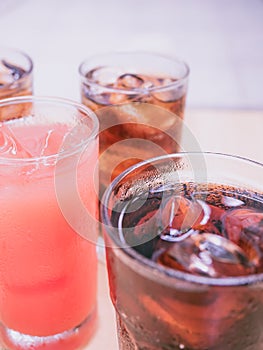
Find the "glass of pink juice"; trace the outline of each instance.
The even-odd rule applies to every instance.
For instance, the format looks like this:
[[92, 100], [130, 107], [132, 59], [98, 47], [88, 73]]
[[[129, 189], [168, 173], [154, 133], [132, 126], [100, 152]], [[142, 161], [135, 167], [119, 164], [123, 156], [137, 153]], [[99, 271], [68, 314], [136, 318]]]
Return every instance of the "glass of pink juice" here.
[[0, 345], [5, 349], [35, 349], [70, 350], [81, 349], [88, 341], [96, 326], [96, 298], [97, 270], [96, 251], [97, 217], [97, 194], [96, 173], [98, 154], [98, 120], [91, 110], [79, 104], [67, 100], [27, 96], [2, 100], [0, 106], [9, 116], [8, 120], [0, 122], [0, 326]]

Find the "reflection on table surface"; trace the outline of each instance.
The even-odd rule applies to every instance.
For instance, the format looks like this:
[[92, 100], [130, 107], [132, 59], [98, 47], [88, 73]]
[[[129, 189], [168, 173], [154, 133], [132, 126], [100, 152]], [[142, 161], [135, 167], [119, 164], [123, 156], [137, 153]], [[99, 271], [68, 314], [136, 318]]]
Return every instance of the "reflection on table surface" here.
[[115, 320], [114, 309], [110, 301], [108, 283], [106, 269], [106, 264], [100, 262], [98, 269], [99, 276], [98, 277], [98, 311], [99, 315], [98, 326], [97, 331], [85, 349], [90, 350], [97, 350], [101, 349], [114, 350], [118, 350], [117, 335]]

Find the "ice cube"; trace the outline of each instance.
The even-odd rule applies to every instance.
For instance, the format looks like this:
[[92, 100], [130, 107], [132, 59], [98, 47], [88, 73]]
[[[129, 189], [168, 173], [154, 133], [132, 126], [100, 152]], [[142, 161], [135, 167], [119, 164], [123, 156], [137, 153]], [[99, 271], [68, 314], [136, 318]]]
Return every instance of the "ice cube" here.
[[183, 97], [185, 95], [186, 91], [185, 86], [181, 84], [182, 85], [176, 85], [172, 86], [171, 84], [176, 82], [176, 80], [171, 80], [169, 79], [168, 81], [166, 80], [163, 81], [160, 89], [156, 91], [157, 90], [152, 90], [151, 95], [157, 100], [163, 102], [169, 102], [176, 101]]
[[145, 81], [141, 86], [141, 88], [147, 90], [153, 87], [154, 85], [155, 84], [151, 81]]
[[122, 75], [123, 71], [116, 67], [112, 67], [100, 66], [102, 67], [97, 67], [86, 74], [87, 82], [83, 84], [83, 92], [86, 98], [99, 105], [107, 106], [117, 104], [124, 102], [127, 98], [126, 94], [121, 94], [114, 91], [118, 77]]
[[107, 86], [111, 85], [112, 86], [115, 84], [122, 72], [119, 68], [113, 67], [102, 66], [94, 68], [87, 73], [86, 76], [88, 80], [102, 86]]
[[[111, 107], [111, 110], [101, 110], [99, 114], [102, 120], [108, 120], [107, 115], [110, 113], [114, 114], [119, 124], [121, 124], [121, 136], [132, 138], [137, 138], [150, 140], [158, 144], [163, 144], [164, 138], [168, 139], [169, 134], [165, 131], [171, 132], [177, 127], [176, 126], [180, 127], [180, 123], [178, 119], [175, 115], [164, 109], [149, 104], [141, 103], [126, 103], [119, 106], [115, 106]], [[117, 102], [121, 103], [121, 100]], [[175, 142], [177, 140], [171, 140]]]
[[237, 244], [245, 251], [253, 265], [256, 266], [256, 273], [263, 272], [263, 213], [254, 209], [243, 208], [241, 209], [237, 209], [231, 210], [226, 213], [223, 218], [223, 231], [225, 236]]
[[202, 219], [202, 209], [200, 205], [195, 201], [191, 201], [181, 196], [174, 196], [165, 203], [161, 205], [160, 210], [162, 225], [164, 229], [161, 235], [161, 239], [168, 241], [173, 242], [179, 241], [185, 238], [188, 233], [195, 225], [198, 220], [199, 223]]
[[[114, 93], [116, 92], [108, 94], [109, 100], [108, 104], [111, 105], [115, 105], [123, 103], [129, 101], [129, 96], [124, 94], [118, 93]], [[104, 98], [105, 100], [105, 97]]]
[[86, 85], [84, 83], [83, 87], [85, 98], [86, 98], [99, 105], [101, 105], [106, 106], [111, 104], [110, 99], [111, 97], [111, 93], [105, 91], [105, 88], [96, 86], [92, 86]]
[[47, 130], [46, 134], [44, 135], [43, 136], [41, 148], [39, 150], [40, 156], [48, 156], [54, 154], [55, 154], [59, 151], [61, 144], [61, 142], [62, 134], [61, 137], [59, 137], [57, 136], [60, 136], [57, 131], [58, 130], [50, 129], [52, 130]]
[[[65, 136], [69, 131], [69, 126], [62, 124], [48, 124], [35, 125], [36, 116], [30, 116], [26, 117], [0, 123], [0, 152], [8, 157], [27, 158], [47, 156], [57, 154], [59, 151]], [[73, 140], [70, 148], [74, 147]], [[82, 128], [83, 134], [86, 128]]]
[[250, 234], [252, 239], [253, 238], [259, 241], [263, 244], [263, 212], [258, 211], [254, 209], [244, 208], [240, 208], [238, 209], [229, 210], [222, 216], [223, 231], [226, 237], [232, 241], [238, 243], [243, 233]]
[[4, 65], [3, 60], [0, 60], [0, 89], [1, 87], [1, 86], [5, 86], [5, 85], [13, 83], [14, 79], [9, 69]]
[[9, 62], [5, 60], [2, 60], [1, 62], [3, 66], [7, 69], [6, 72], [8, 72], [10, 76], [14, 77], [13, 78], [13, 80], [17, 80], [21, 78], [24, 75], [25, 71], [20, 67]]
[[218, 227], [216, 226], [223, 212], [222, 209], [209, 205], [201, 200], [190, 200], [180, 196], [174, 196], [167, 201], [161, 208], [162, 223], [164, 230], [161, 236], [161, 239], [173, 242], [179, 241], [187, 237], [197, 230], [199, 231], [220, 234]]
[[1, 123], [0, 124], [0, 155], [9, 158], [28, 158], [32, 156], [28, 150], [24, 148], [14, 134], [11, 128], [5, 124]]
[[115, 87], [127, 89], [137, 89], [141, 87], [144, 83], [144, 82], [143, 78], [138, 75], [134, 74], [126, 73], [118, 77], [118, 78], [115, 85], [113, 86]]
[[202, 221], [195, 226], [195, 229], [197, 229], [202, 232], [215, 233], [213, 234], [221, 235], [221, 218], [224, 212], [224, 210], [223, 209], [210, 204], [208, 204], [199, 200], [198, 199], [199, 204], [204, 203], [208, 206], [209, 206], [210, 212], [209, 220], [206, 221], [208, 222], [202, 222]]
[[171, 268], [185, 271], [190, 273], [212, 277], [233, 276], [246, 275], [254, 272], [255, 268], [254, 261], [251, 261], [250, 258], [243, 249], [236, 244], [221, 236], [209, 233], [200, 234], [195, 232], [194, 234], [182, 241], [177, 243], [173, 243], [164, 253], [159, 255], [157, 261], [166, 266]]

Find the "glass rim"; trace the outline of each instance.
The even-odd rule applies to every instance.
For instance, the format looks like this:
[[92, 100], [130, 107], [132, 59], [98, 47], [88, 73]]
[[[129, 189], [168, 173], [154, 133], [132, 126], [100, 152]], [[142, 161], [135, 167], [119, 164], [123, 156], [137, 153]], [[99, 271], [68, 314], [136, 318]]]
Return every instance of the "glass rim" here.
[[223, 287], [228, 286], [237, 286], [251, 284], [263, 281], [263, 273], [253, 274], [244, 276], [212, 277], [200, 276], [166, 267], [162, 266], [138, 253], [136, 250], [130, 247], [124, 247], [118, 246], [118, 242], [113, 238], [116, 228], [113, 229], [111, 223], [108, 213], [108, 204], [113, 190], [120, 181], [135, 170], [148, 164], [177, 157], [190, 155], [203, 156], [210, 156], [214, 157], [217, 156], [230, 159], [242, 161], [256, 166], [263, 167], [263, 163], [244, 157], [225, 153], [204, 151], [206, 152], [196, 152], [193, 151], [189, 152], [181, 152], [163, 155], [145, 160], [130, 167], [116, 177], [105, 191], [102, 200], [102, 208], [101, 210], [102, 218], [106, 221], [101, 224], [105, 226], [105, 230], [110, 238], [116, 245], [113, 249], [119, 249], [124, 258], [130, 260], [130, 267], [135, 262], [138, 264], [137, 271], [141, 269], [150, 269], [154, 271], [154, 277], [157, 278], [157, 276], [164, 280], [164, 278], [177, 279], [186, 282], [202, 285]]
[[[23, 164], [23, 165], [35, 163], [45, 162], [63, 158], [68, 157], [77, 153], [81, 150], [83, 146], [87, 145], [89, 142], [97, 137], [99, 132], [99, 122], [97, 117], [95, 113], [89, 108], [82, 104], [66, 98], [58, 97], [40, 96], [28, 95], [23, 96], [18, 96], [4, 99], [0, 99], [0, 108], [12, 105], [37, 102], [54, 104], [64, 106], [68, 106], [75, 107], [79, 111], [83, 113], [90, 118], [93, 124], [90, 134], [85, 140], [75, 145], [70, 150], [58, 151], [57, 153], [45, 156], [39, 156], [28, 158], [12, 158], [4, 157], [0, 155], [0, 164], [14, 165]], [[6, 121], [0, 121], [0, 125], [5, 122]]]
[[24, 80], [32, 73], [34, 65], [32, 58], [25, 52], [21, 50], [14, 48], [10, 47], [0, 46], [0, 59], [2, 59], [1, 56], [1, 52], [4, 52], [17, 54], [23, 57], [27, 60], [29, 64], [29, 68], [25, 70], [25, 73], [18, 79], [12, 82], [4, 84], [1, 86], [0, 91], [0, 93], [2, 89], [5, 89], [12, 86], [18, 82], [20, 82]]
[[[79, 74], [83, 82], [88, 82], [89, 85], [94, 87], [103, 88], [105, 92], [114, 93], [129, 94], [129, 95], [133, 94], [135, 95], [139, 93], [141, 94], [158, 92], [162, 92], [169, 89], [174, 88], [181, 84], [188, 79], [190, 72], [190, 68], [188, 64], [182, 59], [178, 57], [170, 55], [164, 55], [159, 53], [143, 51], [119, 51], [113, 52], [106, 52], [88, 57], [81, 62], [78, 69]], [[110, 87], [105, 86], [101, 84], [94, 82], [93, 80], [86, 77], [87, 71], [83, 69], [87, 63], [97, 58], [107, 57], [112, 55], [123, 56], [131, 56], [133, 55], [154, 57], [167, 60], [173, 63], [178, 63], [185, 67], [185, 73], [179, 78], [175, 81], [167, 84], [163, 86], [141, 89], [142, 88], [129, 89]], [[95, 68], [94, 66], [91, 70]]]

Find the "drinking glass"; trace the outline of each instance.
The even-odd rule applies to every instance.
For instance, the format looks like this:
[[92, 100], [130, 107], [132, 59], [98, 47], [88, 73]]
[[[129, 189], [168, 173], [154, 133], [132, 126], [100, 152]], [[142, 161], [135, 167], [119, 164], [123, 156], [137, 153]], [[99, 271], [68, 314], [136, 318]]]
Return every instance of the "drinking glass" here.
[[229, 155], [197, 152], [198, 153], [179, 153], [159, 157], [142, 162], [130, 168], [117, 177], [105, 192], [102, 204], [102, 217], [105, 236], [108, 273], [111, 299], [116, 310], [119, 345], [120, 350], [136, 349], [233, 350], [257, 350], [263, 348], [262, 324], [263, 320], [263, 266], [262, 262], [263, 244], [263, 185], [262, 181], [263, 165], [244, 158]]
[[[21, 51], [12, 48], [0, 47], [0, 99], [23, 95], [28, 95], [32, 94], [33, 64], [32, 59], [25, 53]], [[1, 121], [1, 115], [0, 118]]]
[[34, 349], [71, 350], [79, 349], [87, 343], [96, 327], [96, 294], [97, 272], [96, 250], [97, 228], [97, 181], [96, 166], [98, 155], [98, 120], [91, 110], [82, 105], [63, 99], [26, 96], [0, 100], [0, 114], [2, 110], [9, 119], [0, 122], [0, 305], [0, 343], [3, 348], [13, 350]]
[[[181, 121], [184, 116], [185, 103], [188, 85], [189, 67], [185, 62], [177, 58], [164, 56], [156, 54], [139, 52], [121, 52], [98, 55], [87, 59], [80, 65], [79, 70], [81, 81], [81, 99], [84, 104], [95, 111], [100, 121], [100, 185], [102, 194], [108, 184], [105, 180], [109, 175], [113, 178], [129, 166], [143, 159], [159, 155], [163, 152], [169, 153], [178, 151], [181, 131]], [[139, 139], [151, 141], [152, 147], [142, 147], [141, 143], [135, 141]], [[133, 140], [132, 144], [124, 145], [124, 140]], [[105, 151], [112, 149], [110, 156], [106, 156]], [[154, 105], [154, 107], [146, 107], [147, 104]], [[174, 133], [178, 137], [173, 140]], [[163, 108], [168, 113], [162, 112]]]
[[[141, 161], [155, 156], [179, 151], [187, 90], [188, 86], [189, 68], [185, 62], [177, 58], [164, 56], [157, 54], [142, 52], [119, 52], [97, 55], [87, 59], [80, 65], [79, 70], [81, 81], [81, 102], [96, 112], [100, 122], [99, 155], [99, 191], [100, 199], [111, 180], [128, 167]], [[102, 248], [104, 244], [100, 235], [98, 245]], [[104, 248], [99, 253], [103, 256]]]

